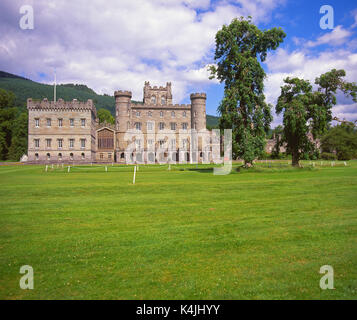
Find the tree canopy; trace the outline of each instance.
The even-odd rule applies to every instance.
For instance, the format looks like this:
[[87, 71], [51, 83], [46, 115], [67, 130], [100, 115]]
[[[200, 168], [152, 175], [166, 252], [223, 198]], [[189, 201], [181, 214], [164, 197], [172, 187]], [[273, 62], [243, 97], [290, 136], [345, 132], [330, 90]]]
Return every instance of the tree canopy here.
[[287, 151], [292, 154], [292, 165], [298, 166], [300, 160], [304, 154], [314, 152], [315, 146], [312, 140], [309, 136], [310, 133], [313, 139], [317, 139], [318, 136], [325, 133], [332, 119], [332, 108], [336, 103], [336, 94], [338, 90], [342, 91], [345, 95], [352, 97], [355, 102], [356, 98], [357, 87], [355, 83], [346, 82], [343, 78], [346, 74], [344, 70], [338, 70], [334, 69], [316, 78], [315, 83], [317, 86], [317, 90], [313, 90], [312, 86], [308, 80], [296, 78], [289, 78], [284, 79], [285, 85], [281, 87], [281, 91], [276, 108], [276, 113], [279, 114], [283, 113], [283, 123], [284, 127], [283, 134], [284, 141], [287, 146]]
[[218, 66], [210, 66], [211, 78], [216, 77], [220, 82], [224, 82], [224, 97], [218, 108], [220, 115], [220, 129], [232, 129], [233, 156], [244, 159], [245, 165], [249, 165], [264, 152], [266, 134], [269, 130], [272, 119], [271, 112], [271, 106], [267, 104], [263, 93], [265, 73], [258, 59], [262, 62], [266, 59], [268, 50], [276, 50], [286, 35], [280, 27], [264, 31], [257, 28], [252, 22], [250, 17], [246, 20], [242, 17], [232, 21], [230, 25], [225, 25], [216, 34], [215, 60]]

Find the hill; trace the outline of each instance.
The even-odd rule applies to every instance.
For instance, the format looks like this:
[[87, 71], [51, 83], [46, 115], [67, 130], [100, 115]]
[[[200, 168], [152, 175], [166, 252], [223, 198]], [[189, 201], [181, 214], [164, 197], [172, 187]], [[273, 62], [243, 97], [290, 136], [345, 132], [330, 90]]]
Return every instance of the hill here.
[[[42, 84], [13, 74], [2, 71], [0, 71], [0, 88], [12, 91], [16, 96], [16, 105], [25, 109], [27, 98], [39, 99], [48, 98], [49, 100], [53, 99], [53, 85]], [[115, 113], [115, 101], [114, 96], [106, 95], [100, 95], [90, 88], [82, 84], [59, 84], [57, 87], [57, 97], [66, 100], [78, 99], [80, 101], [85, 101], [89, 99], [93, 100], [97, 109], [103, 108], [109, 110], [114, 117]], [[218, 117], [207, 115], [207, 126], [214, 127], [218, 125]]]

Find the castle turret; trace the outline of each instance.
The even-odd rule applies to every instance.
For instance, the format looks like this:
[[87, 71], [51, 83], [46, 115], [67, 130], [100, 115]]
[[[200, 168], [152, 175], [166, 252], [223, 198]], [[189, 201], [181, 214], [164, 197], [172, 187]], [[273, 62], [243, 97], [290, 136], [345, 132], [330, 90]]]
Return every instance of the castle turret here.
[[127, 131], [128, 127], [128, 122], [130, 122], [130, 106], [132, 94], [130, 91], [115, 91], [114, 96], [115, 96], [116, 108], [116, 130], [120, 132], [120, 133], [124, 133]]
[[206, 94], [204, 93], [195, 93], [190, 95], [191, 103], [191, 128], [196, 130], [199, 131], [206, 129]]

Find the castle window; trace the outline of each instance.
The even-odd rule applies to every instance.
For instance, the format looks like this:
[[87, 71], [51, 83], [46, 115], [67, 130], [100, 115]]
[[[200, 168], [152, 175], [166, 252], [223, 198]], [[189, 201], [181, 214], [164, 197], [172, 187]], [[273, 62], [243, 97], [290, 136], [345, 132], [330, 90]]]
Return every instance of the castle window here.
[[47, 153], [47, 160], [50, 160], [50, 153]]
[[159, 144], [160, 148], [163, 148], [165, 144], [165, 140], [161, 139], [163, 140], [159, 140]]
[[58, 148], [62, 148], [63, 146], [63, 139], [58, 139]]
[[156, 98], [157, 97], [153, 96], [151, 98], [151, 103], [155, 105], [156, 103]]
[[85, 153], [81, 153], [82, 160], [86, 159], [85, 158]]
[[84, 127], [85, 127], [86, 123], [86, 119], [81, 119], [81, 126]]
[[120, 158], [123, 159], [124, 159], [125, 155], [126, 154], [122, 153], [121, 154]]
[[140, 111], [136, 111], [136, 117], [140, 117], [141, 114]]
[[100, 153], [100, 159], [102, 160], [104, 158], [104, 154], [102, 153]]
[[185, 149], [186, 150], [188, 146], [188, 139], [182, 139], [182, 143], [183, 149]]
[[130, 128], [130, 122], [128, 120], [127, 125], [127, 130], [131, 129]]
[[51, 127], [51, 119], [49, 118], [46, 119], [47, 123], [47, 127]]
[[135, 141], [136, 147], [137, 149], [141, 149], [141, 140], [139, 139]]
[[141, 130], [141, 123], [140, 122], [136, 122], [135, 125], [136, 130]]
[[197, 112], [195, 110], [194, 112], [194, 117], [198, 116], [197, 115]]
[[81, 139], [81, 148], [85, 148], [86, 142], [86, 140], [85, 139]]
[[58, 127], [62, 127], [63, 123], [63, 119], [59, 118], [58, 121]]
[[73, 153], [70, 153], [70, 160], [73, 160]]
[[35, 121], [35, 126], [37, 129], [40, 125], [40, 119], [36, 118]]
[[70, 126], [73, 127], [74, 127], [74, 120], [72, 117], [70, 120]]
[[161, 104], [164, 105], [166, 104], [166, 99], [163, 95], [161, 98]]
[[108, 153], [108, 159], [111, 159], [112, 158], [112, 154], [110, 153]]
[[39, 160], [39, 154], [37, 153], [35, 153], [35, 159], [38, 160]]
[[69, 146], [70, 148], [74, 148], [74, 139], [69, 139]]
[[160, 111], [160, 116], [162, 119], [163, 115], [163, 111]]
[[151, 146], [149, 147], [153, 146], [153, 139], [148, 139], [147, 142], [148, 146]]
[[176, 149], [176, 139], [171, 139], [171, 149], [174, 150]]
[[46, 147], [49, 148], [51, 147], [51, 139], [46, 139]]
[[147, 129], [148, 131], [152, 131], [153, 129], [153, 122], [147, 122]]
[[183, 130], [187, 130], [188, 125], [186, 124], [188, 123], [182, 123], [182, 128]]
[[61, 161], [62, 159], [62, 153], [59, 153], [58, 156], [58, 160]]
[[147, 113], [149, 117], [152, 117], [152, 112], [151, 111], [147, 111], [149, 112]]
[[40, 140], [41, 139], [34, 139], [34, 142], [35, 148], [39, 148]]
[[183, 117], [186, 117], [186, 111], [183, 111]]
[[171, 129], [172, 130], [176, 130], [176, 123], [170, 123]]
[[171, 117], [174, 118], [175, 116], [175, 112], [173, 110], [171, 113]]
[[164, 130], [165, 124], [162, 122], [160, 122], [159, 125], [159, 130]]

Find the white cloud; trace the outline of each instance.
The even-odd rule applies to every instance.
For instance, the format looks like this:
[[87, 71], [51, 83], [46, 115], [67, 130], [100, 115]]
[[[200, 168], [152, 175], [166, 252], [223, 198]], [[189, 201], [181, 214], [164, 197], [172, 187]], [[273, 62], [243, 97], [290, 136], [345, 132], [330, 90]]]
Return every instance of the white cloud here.
[[350, 36], [351, 36], [352, 32], [343, 28], [340, 24], [339, 26], [335, 27], [331, 32], [327, 33], [320, 37], [315, 41], [308, 41], [306, 45], [308, 46], [306, 47], [313, 47], [318, 46], [323, 44], [327, 44], [335, 46], [337, 46], [345, 43]]
[[[324, 51], [315, 56], [303, 51], [297, 51], [290, 52], [285, 49], [278, 49], [277, 51], [269, 55], [266, 61], [268, 68], [267, 78], [265, 81], [265, 90], [267, 101], [275, 106], [281, 91], [280, 87], [284, 84], [283, 80], [287, 77], [295, 77], [304, 78], [314, 84], [315, 78], [332, 69], [344, 69], [346, 72], [345, 80], [353, 82], [357, 80], [357, 54], [346, 50]], [[349, 120], [353, 120], [357, 119], [357, 105], [352, 103], [352, 99], [346, 99], [340, 94], [338, 97], [338, 104], [333, 109], [333, 115], [342, 118]], [[275, 118], [273, 125], [280, 124], [281, 118]], [[346, 103], [342, 105], [342, 101], [348, 100], [351, 104]]]
[[127, 0], [113, 1], [93, 0], [59, 1], [38, 0], [34, 2], [35, 30], [21, 30], [18, 26], [18, 9], [25, 0], [14, 0], [0, 3], [0, 13], [9, 19], [0, 21], [0, 28], [5, 31], [0, 34], [0, 69], [18, 74], [22, 74], [32, 79], [39, 80], [38, 73], [46, 73], [50, 79], [55, 67], [59, 82], [84, 83], [98, 92], [112, 94], [115, 89], [132, 89], [134, 99], [142, 99], [142, 89], [145, 79], [159, 85], [169, 81], [173, 83], [174, 98], [177, 103], [188, 95], [187, 88], [195, 86], [202, 88], [209, 83], [206, 65], [212, 63], [212, 52], [215, 42], [215, 34], [222, 25], [229, 23], [233, 18], [252, 14], [256, 21], [266, 20], [269, 13], [277, 6], [278, 2], [271, 0], [230, 1], [226, 0], [217, 1], [213, 4], [208, 0]]

